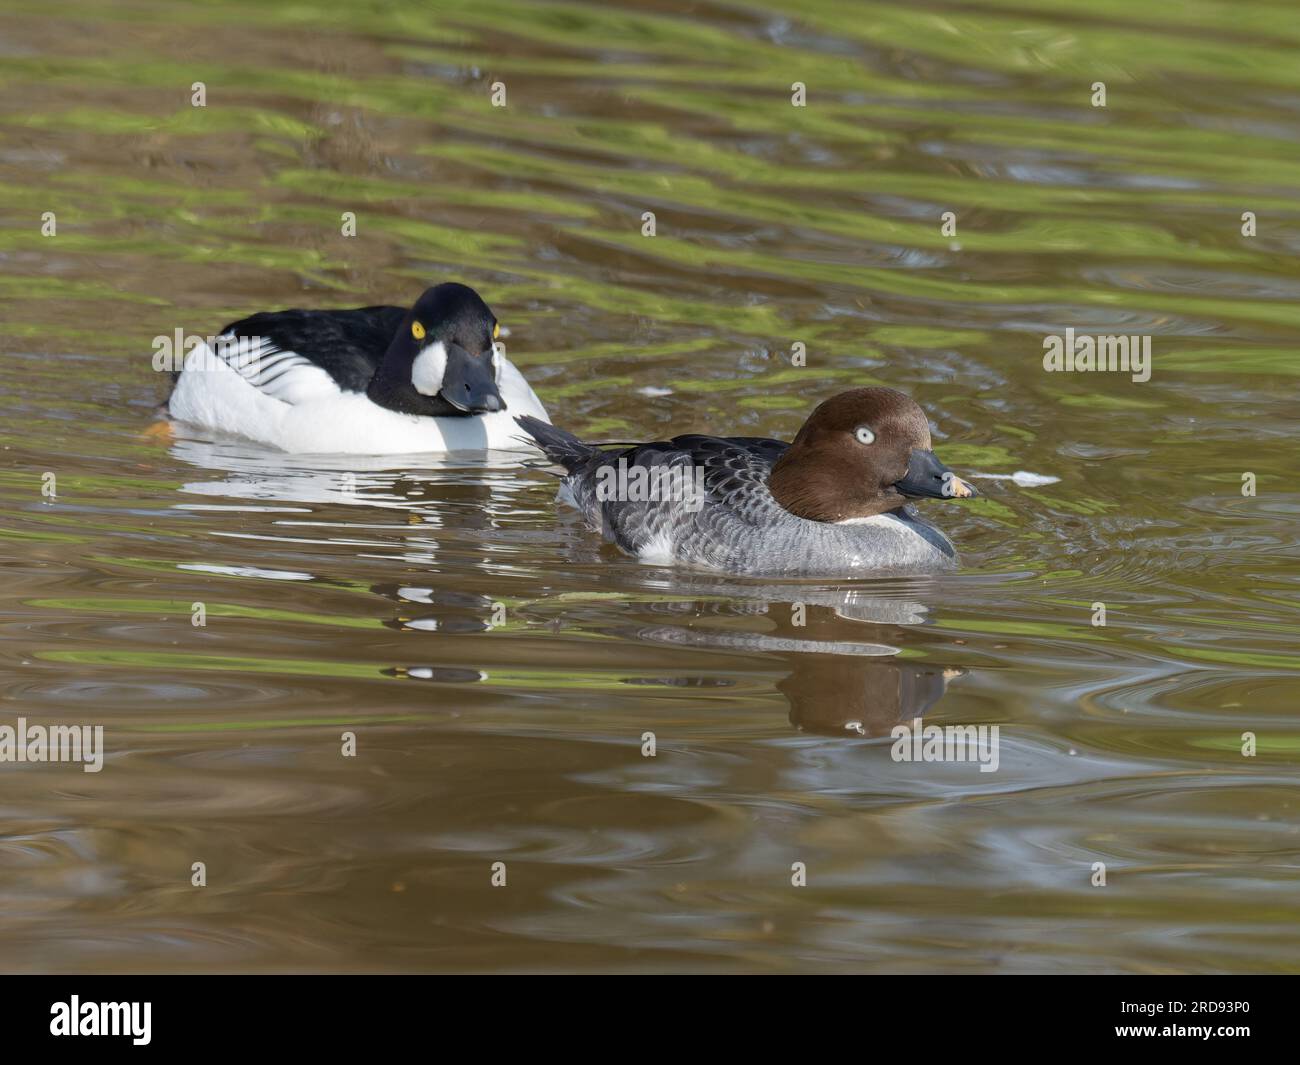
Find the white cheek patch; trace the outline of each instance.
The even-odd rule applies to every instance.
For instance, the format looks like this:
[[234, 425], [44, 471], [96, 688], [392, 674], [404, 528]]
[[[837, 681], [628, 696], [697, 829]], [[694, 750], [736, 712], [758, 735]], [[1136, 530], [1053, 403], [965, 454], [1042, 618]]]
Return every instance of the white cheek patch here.
[[425, 396], [434, 396], [438, 394], [443, 382], [447, 358], [446, 350], [442, 342], [435, 342], [418, 353], [413, 363], [411, 373], [412, 383], [416, 390]]
[[492, 347], [491, 360], [495, 382], [499, 384], [500, 382], [502, 362], [504, 357], [504, 347], [498, 342], [493, 342]]

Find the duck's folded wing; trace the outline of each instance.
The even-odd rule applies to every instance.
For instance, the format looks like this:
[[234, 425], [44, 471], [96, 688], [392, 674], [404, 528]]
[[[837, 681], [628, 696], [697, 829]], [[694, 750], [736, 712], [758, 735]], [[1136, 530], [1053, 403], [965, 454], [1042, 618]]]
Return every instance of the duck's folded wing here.
[[301, 404], [341, 395], [340, 385], [322, 368], [296, 352], [281, 350], [266, 338], [224, 334], [217, 338], [212, 351], [215, 357], [237, 373], [250, 385], [271, 398], [293, 405]]
[[703, 483], [705, 501], [695, 512], [679, 522], [675, 533], [676, 551], [713, 566], [728, 568], [734, 556], [766, 538], [787, 516], [766, 486], [772, 466], [789, 445], [783, 442], [759, 438], [680, 437], [673, 442], [688, 447], [692, 463]]
[[[738, 526], [762, 526], [779, 507], [765, 485], [772, 464], [788, 446], [784, 442], [759, 438], [724, 438], [684, 435], [671, 441], [639, 445], [622, 451], [602, 451], [588, 461], [576, 488], [580, 507], [607, 538], [627, 552], [645, 557], [657, 555], [661, 546], [674, 545], [678, 551], [687, 538], [703, 552], [714, 539], [720, 546]], [[655, 498], [645, 498], [645, 485], [656, 485]], [[616, 485], [625, 485], [629, 490], [615, 494], [610, 491]], [[639, 479], [634, 472], [645, 471]]]
[[689, 454], [692, 466], [702, 471], [703, 483], [709, 502], [736, 512], [747, 518], [759, 519], [772, 508], [777, 506], [766, 486], [772, 466], [789, 445], [784, 442], [763, 438], [723, 438], [703, 436], [681, 436], [671, 442]]
[[270, 397], [295, 405], [335, 396], [343, 392], [365, 392], [404, 313], [400, 307], [375, 307], [352, 311], [287, 311], [256, 314], [226, 327], [217, 341], [214, 354], [252, 386]]

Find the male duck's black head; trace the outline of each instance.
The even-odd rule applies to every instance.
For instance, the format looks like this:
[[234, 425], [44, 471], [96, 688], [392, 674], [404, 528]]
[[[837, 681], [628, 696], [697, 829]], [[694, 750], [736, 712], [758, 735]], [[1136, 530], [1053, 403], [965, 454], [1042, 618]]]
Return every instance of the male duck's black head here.
[[498, 387], [500, 359], [494, 343], [499, 332], [498, 321], [481, 297], [468, 286], [446, 282], [425, 291], [401, 323], [367, 392], [372, 400], [391, 409], [414, 414], [442, 416], [463, 416], [504, 410], [506, 405]]
[[842, 393], [818, 405], [789, 448], [773, 467], [768, 486], [776, 500], [789, 512], [811, 520], [833, 522], [869, 517], [900, 508], [908, 499], [968, 497], [978, 495], [974, 488], [954, 475], [933, 453], [928, 422], [922, 409], [906, 395], [888, 388], [863, 388]]

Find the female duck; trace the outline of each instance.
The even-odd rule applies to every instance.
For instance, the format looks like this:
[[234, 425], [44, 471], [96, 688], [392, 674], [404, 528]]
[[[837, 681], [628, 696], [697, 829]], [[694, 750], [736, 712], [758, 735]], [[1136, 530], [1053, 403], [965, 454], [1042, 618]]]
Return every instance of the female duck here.
[[384, 454], [518, 448], [515, 414], [550, 421], [543, 407], [516, 367], [498, 350], [499, 323], [473, 288], [449, 282], [426, 290], [413, 307], [379, 306], [343, 311], [291, 310], [259, 313], [227, 326], [212, 346], [201, 345], [189, 353], [168, 401], [168, 413], [174, 419], [297, 453]]
[[829, 576], [946, 570], [957, 566], [956, 552], [945, 535], [906, 506], [910, 499], [968, 497], [978, 493], [944, 466], [933, 453], [927, 418], [919, 406], [904, 394], [887, 388], [860, 388], [829, 398], [813, 411], [791, 445], [774, 439], [688, 435], [661, 442], [604, 449], [526, 415], [517, 420], [552, 461], [566, 469], [561, 494], [576, 505], [591, 526], [627, 553], [656, 564], [679, 564], [740, 575]]

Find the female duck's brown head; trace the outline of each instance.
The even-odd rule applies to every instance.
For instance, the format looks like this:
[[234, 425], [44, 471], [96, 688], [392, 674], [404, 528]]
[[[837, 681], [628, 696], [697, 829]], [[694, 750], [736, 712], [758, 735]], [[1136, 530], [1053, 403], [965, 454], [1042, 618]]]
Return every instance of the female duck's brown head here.
[[978, 494], [972, 486], [955, 476], [932, 452], [928, 422], [922, 409], [906, 395], [888, 388], [862, 388], [841, 393], [820, 404], [808, 418], [788, 450], [774, 466], [767, 485], [775, 498], [789, 512], [812, 521], [836, 522], [869, 517], [900, 508], [908, 499], [970, 497]]

